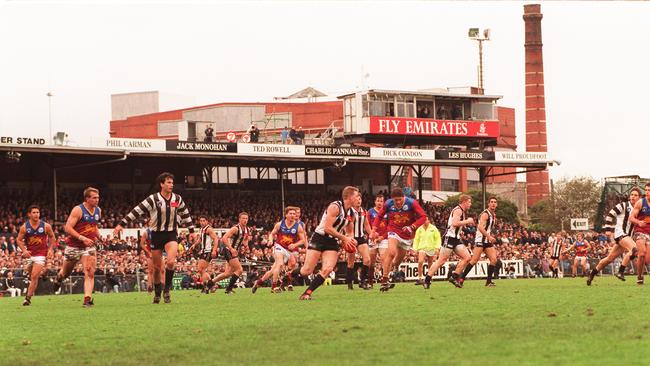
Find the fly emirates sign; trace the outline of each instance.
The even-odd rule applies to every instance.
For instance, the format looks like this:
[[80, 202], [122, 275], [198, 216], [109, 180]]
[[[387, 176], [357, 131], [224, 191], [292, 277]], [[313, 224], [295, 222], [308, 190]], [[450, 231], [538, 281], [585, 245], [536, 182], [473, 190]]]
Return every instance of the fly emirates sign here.
[[369, 133], [378, 134], [407, 135], [432, 136], [467, 137], [478, 137], [497, 138], [499, 135], [499, 123], [496, 121], [474, 121], [452, 120], [439, 120], [387, 117], [370, 117]]

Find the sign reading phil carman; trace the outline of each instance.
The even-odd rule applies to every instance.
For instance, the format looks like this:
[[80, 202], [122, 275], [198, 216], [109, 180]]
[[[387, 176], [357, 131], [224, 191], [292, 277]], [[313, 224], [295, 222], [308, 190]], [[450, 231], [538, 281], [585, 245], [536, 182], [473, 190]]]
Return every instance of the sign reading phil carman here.
[[0, 143], [3, 144], [29, 145], [45, 145], [45, 138], [17, 137], [1, 136], [0, 139]]
[[186, 151], [209, 151], [216, 152], [237, 153], [237, 144], [233, 143], [221, 143], [201, 142], [179, 141], [172, 140], [168, 140], [166, 143], [167, 150]]
[[370, 157], [370, 148], [366, 147], [342, 147], [320, 146], [305, 146], [305, 155], [316, 155], [339, 156], [353, 156]]
[[435, 156], [436, 160], [494, 160], [495, 156], [494, 152], [490, 151], [464, 151], [442, 150], [435, 150]]

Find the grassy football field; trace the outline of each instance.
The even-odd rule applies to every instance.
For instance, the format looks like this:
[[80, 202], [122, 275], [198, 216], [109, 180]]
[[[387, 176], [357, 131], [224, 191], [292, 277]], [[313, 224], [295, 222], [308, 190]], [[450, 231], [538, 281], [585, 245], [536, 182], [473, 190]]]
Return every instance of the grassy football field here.
[[96, 294], [94, 309], [81, 308], [81, 295], [34, 297], [32, 307], [21, 307], [22, 298], [0, 298], [0, 365], [279, 365], [525, 365], [648, 365], [650, 361], [650, 286], [637, 286], [631, 279], [623, 283], [611, 277], [599, 278], [588, 288], [583, 279], [498, 280], [496, 288], [485, 288], [482, 281], [468, 281], [463, 289], [457, 289], [448, 283], [437, 282], [427, 291], [411, 283], [399, 285], [389, 292], [349, 290], [344, 286], [321, 287], [311, 301], [297, 301], [302, 289], [273, 295], [264, 287], [253, 296], [248, 288], [228, 297], [221, 292], [204, 296], [197, 291], [177, 291], [172, 294], [173, 304], [152, 305], [147, 293]]

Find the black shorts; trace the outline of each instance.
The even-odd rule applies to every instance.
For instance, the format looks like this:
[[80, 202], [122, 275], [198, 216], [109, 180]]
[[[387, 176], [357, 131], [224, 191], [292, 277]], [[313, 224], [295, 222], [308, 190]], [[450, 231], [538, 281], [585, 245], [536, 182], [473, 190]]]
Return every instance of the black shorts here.
[[366, 237], [355, 237], [355, 239], [357, 242], [357, 246], [363, 245], [367, 245], [368, 243], [368, 241]]
[[340, 247], [337, 239], [325, 236], [317, 233], [313, 233], [309, 244], [308, 249], [320, 251], [320, 252], [327, 251], [338, 251]]
[[219, 248], [219, 256], [228, 262], [233, 259], [238, 259], [238, 256], [233, 256], [232, 252], [229, 249], [229, 248], [222, 244]]
[[456, 247], [457, 246], [462, 244], [462, 242], [457, 238], [449, 237], [445, 236], [444, 238], [443, 247], [454, 250]]
[[211, 253], [212, 252], [202, 252], [204, 253], [199, 253], [198, 258], [198, 259], [208, 261], [206, 262], [210, 262], [212, 258]]
[[557, 260], [560, 258], [557, 256], [551, 256], [550, 258], [553, 260]]
[[164, 250], [167, 243], [172, 242], [177, 242], [177, 233], [174, 231], [151, 231], [151, 239], [150, 248], [153, 250]]
[[621, 243], [619, 242], [626, 237], [629, 237], [629, 235], [625, 234], [615, 238], [615, 243], [617, 244]]
[[475, 242], [475, 244], [474, 244], [476, 248], [483, 248], [485, 249], [494, 247], [494, 244], [488, 241], [486, 242]]

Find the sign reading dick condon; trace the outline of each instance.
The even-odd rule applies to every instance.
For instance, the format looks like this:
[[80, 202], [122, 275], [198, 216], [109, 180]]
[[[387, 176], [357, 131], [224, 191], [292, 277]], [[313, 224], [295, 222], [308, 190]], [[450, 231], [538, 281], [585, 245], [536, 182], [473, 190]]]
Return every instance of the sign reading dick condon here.
[[167, 150], [176, 151], [191, 151], [195, 152], [197, 151], [216, 152], [233, 153], [237, 153], [237, 144], [233, 143], [223, 143], [201, 142], [181, 141], [171, 140], [166, 141], [166, 146]]
[[343, 147], [321, 146], [305, 146], [305, 155], [312, 155], [335, 156], [351, 156], [370, 157], [370, 148], [366, 147]]

